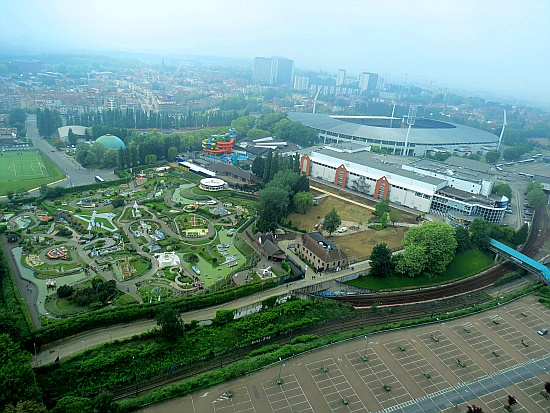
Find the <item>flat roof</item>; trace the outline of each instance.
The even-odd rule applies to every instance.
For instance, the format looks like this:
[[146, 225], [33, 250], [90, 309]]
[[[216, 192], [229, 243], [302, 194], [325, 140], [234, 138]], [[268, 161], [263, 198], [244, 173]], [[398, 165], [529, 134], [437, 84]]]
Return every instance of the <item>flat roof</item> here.
[[[300, 122], [305, 125], [314, 129], [333, 133], [345, 138], [343, 135], [351, 136], [359, 138], [393, 142], [404, 142], [407, 134], [407, 128], [396, 127], [392, 128], [364, 125], [334, 118], [326, 114], [295, 112], [288, 112], [288, 118], [293, 121]], [[440, 123], [448, 125], [450, 127], [416, 128], [413, 127], [409, 135], [409, 144], [421, 144], [438, 145], [453, 144], [457, 145], [480, 144], [497, 144], [499, 137], [491, 133], [478, 129], [462, 125], [438, 121]]]
[[341, 163], [350, 162], [367, 167], [380, 170], [387, 173], [391, 173], [397, 175], [410, 179], [427, 183], [437, 186], [447, 181], [434, 177], [423, 175], [402, 169], [401, 164], [386, 160], [384, 156], [380, 156], [380, 154], [374, 154], [366, 151], [353, 153], [343, 152], [337, 152], [325, 148], [312, 152], [313, 158], [315, 153], [317, 153], [332, 157], [344, 161]]

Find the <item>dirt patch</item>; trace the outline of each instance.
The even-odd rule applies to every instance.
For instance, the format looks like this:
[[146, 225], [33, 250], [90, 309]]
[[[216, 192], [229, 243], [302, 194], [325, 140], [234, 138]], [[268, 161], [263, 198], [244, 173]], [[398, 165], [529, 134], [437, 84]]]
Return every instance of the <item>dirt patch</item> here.
[[339, 234], [330, 238], [346, 253], [350, 260], [354, 258], [359, 261], [366, 260], [371, 253], [374, 246], [379, 243], [386, 243], [391, 250], [398, 250], [402, 248], [403, 235], [408, 228], [404, 227], [388, 227], [381, 231], [369, 230], [351, 233]]
[[371, 217], [372, 219], [372, 212], [369, 210], [356, 205], [350, 204], [332, 197], [328, 197], [319, 205], [315, 206], [306, 214], [293, 213], [287, 218], [296, 226], [301, 229], [308, 231], [314, 230], [314, 226], [330, 211], [335, 208], [342, 221], [354, 222], [356, 226], [359, 222], [366, 224]]

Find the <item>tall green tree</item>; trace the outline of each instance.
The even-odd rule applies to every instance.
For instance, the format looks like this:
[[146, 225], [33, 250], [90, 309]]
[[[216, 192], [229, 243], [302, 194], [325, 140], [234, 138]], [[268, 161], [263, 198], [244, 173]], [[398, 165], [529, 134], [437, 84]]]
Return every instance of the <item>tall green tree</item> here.
[[479, 218], [475, 218], [473, 222], [469, 226], [468, 231], [469, 229], [471, 243], [477, 248], [481, 250], [485, 250], [488, 249], [490, 240], [489, 239], [489, 223], [484, 220]]
[[488, 163], [490, 164], [494, 164], [500, 159], [501, 155], [501, 154], [499, 151], [495, 150], [494, 151], [490, 151], [485, 154], [485, 158]]
[[78, 141], [78, 135], [77, 135], [73, 132], [72, 128], [69, 128], [68, 133], [68, 140], [71, 145], [76, 145]]
[[314, 206], [313, 202], [314, 198], [312, 193], [302, 191], [295, 194], [293, 199], [295, 207], [296, 207], [296, 211], [300, 213], [305, 214]]
[[517, 231], [512, 238], [512, 242], [516, 245], [520, 245], [525, 243], [527, 239], [528, 235], [528, 226], [525, 222]]
[[493, 187], [492, 192], [494, 194], [495, 194], [500, 197], [505, 196], [510, 200], [512, 199], [513, 193], [511, 188], [509, 184], [502, 182], [496, 182]]
[[471, 248], [470, 235], [467, 229], [461, 226], [459, 226], [455, 228], [455, 239], [457, 243], [456, 252], [459, 252], [464, 251]]
[[8, 334], [0, 334], [0, 359], [2, 362], [0, 365], [0, 411], [4, 410], [9, 405], [16, 405], [19, 401], [36, 400], [40, 397], [40, 391], [36, 384], [34, 373], [31, 366], [31, 354], [21, 348], [19, 344], [13, 342], [11, 338]]
[[400, 254], [394, 256], [395, 271], [402, 275], [406, 275], [410, 277], [415, 277], [423, 273], [425, 270], [429, 260], [427, 248], [424, 246], [414, 244], [409, 246]]
[[173, 162], [175, 158], [176, 158], [178, 154], [178, 150], [177, 147], [173, 146], [172, 146], [168, 148], [167, 153], [167, 159], [169, 162]]
[[529, 191], [526, 196], [529, 206], [536, 209], [544, 207], [547, 203], [547, 197], [545, 193], [544, 193], [542, 189], [534, 189], [530, 191]]
[[390, 212], [389, 200], [380, 200], [376, 205], [373, 214], [379, 217], [381, 217], [385, 214]]
[[341, 224], [342, 221], [335, 208], [331, 208], [333, 209], [327, 213], [324, 218], [323, 225], [323, 229], [330, 233], [328, 235], [332, 235]]
[[413, 227], [404, 234], [403, 244], [406, 252], [408, 248], [415, 247], [423, 247], [426, 252], [426, 263], [424, 271], [435, 274], [439, 274], [444, 272], [454, 256], [457, 244], [454, 228], [444, 222], [432, 221], [417, 227]]
[[264, 189], [259, 191], [258, 196], [258, 205], [257, 209], [258, 217], [256, 225], [259, 230], [264, 232], [266, 231], [275, 230], [281, 218], [286, 215], [289, 204], [289, 194], [288, 189], [276, 186], [269, 186]]
[[387, 276], [391, 273], [392, 269], [392, 254], [388, 247], [386, 243], [380, 243], [375, 245], [371, 254], [369, 258], [370, 262], [370, 274], [377, 277], [383, 277]]
[[183, 335], [184, 330], [184, 326], [182, 321], [180, 315], [177, 310], [166, 305], [164, 308], [157, 312], [155, 319], [160, 329], [160, 336], [166, 341], [175, 341]]

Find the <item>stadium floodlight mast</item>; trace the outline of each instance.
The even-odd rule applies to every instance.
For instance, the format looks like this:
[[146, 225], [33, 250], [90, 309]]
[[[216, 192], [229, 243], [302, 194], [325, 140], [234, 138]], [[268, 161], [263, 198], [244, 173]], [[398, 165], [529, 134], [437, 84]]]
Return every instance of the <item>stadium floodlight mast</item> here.
[[505, 128], [507, 125], [506, 111], [507, 110], [503, 109], [503, 124], [502, 129], [500, 134], [498, 143], [497, 148], [498, 152], [500, 150], [500, 146], [503, 138]]
[[415, 123], [416, 119], [417, 110], [418, 106], [416, 105], [410, 105], [406, 123], [408, 124], [407, 134], [406, 135], [404, 151], [403, 155], [407, 157], [408, 151], [408, 141], [411, 128]]

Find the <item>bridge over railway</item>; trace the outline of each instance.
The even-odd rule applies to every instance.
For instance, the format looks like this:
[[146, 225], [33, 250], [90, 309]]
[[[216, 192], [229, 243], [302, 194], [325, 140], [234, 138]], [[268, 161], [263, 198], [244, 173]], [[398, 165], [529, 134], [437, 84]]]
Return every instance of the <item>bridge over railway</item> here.
[[550, 269], [537, 261], [502, 243], [491, 238], [489, 249], [496, 253], [497, 253], [497, 259], [499, 255], [511, 260], [521, 267], [529, 271], [538, 275], [541, 275], [545, 278], [546, 282], [550, 284]]

